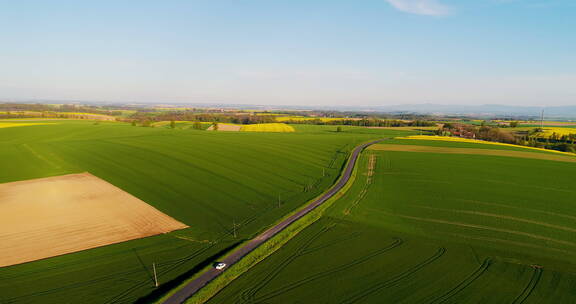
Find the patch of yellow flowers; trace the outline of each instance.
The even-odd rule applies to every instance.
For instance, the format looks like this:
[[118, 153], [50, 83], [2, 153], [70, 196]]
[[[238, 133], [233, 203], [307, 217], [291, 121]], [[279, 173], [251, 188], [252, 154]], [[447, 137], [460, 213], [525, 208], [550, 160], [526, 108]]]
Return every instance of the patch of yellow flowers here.
[[242, 125], [242, 126], [240, 131], [251, 132], [295, 132], [295, 129], [293, 127], [283, 123], [265, 123], [267, 124], [262, 124]]
[[417, 135], [413, 135], [415, 136], [396, 137], [396, 139], [423, 140], [434, 141], [457, 142], [480, 144], [496, 145], [512, 147], [519, 148], [542, 151], [560, 154], [574, 156], [573, 153], [559, 151], [540, 148], [530, 147], [510, 144], [494, 142], [479, 140], [463, 138], [455, 137], [437, 136]]
[[18, 123], [4, 122], [0, 122], [0, 128], [20, 127], [25, 126], [42, 125], [46, 125], [55, 124], [53, 123]]

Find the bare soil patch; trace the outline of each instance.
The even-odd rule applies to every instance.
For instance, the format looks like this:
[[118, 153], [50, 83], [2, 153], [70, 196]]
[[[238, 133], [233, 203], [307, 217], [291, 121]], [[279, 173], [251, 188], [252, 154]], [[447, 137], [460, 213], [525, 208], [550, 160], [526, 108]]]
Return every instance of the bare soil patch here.
[[480, 155], [501, 156], [523, 158], [557, 161], [568, 162], [576, 162], [576, 157], [551, 154], [529, 152], [506, 150], [479, 149], [473, 148], [462, 148], [440, 147], [429, 146], [407, 145], [379, 144], [369, 147], [368, 149], [373, 150], [388, 151], [411, 152], [443, 153], [446, 154], [467, 154]]
[[[237, 125], [223, 124], [218, 123], [218, 130], [216, 131], [228, 131], [237, 132], [241, 130], [241, 126]], [[210, 126], [207, 130], [211, 131], [214, 130], [214, 126]]]
[[164, 233], [188, 227], [124, 191], [88, 173], [84, 173], [0, 184], [0, 267], [8, 266], [69, 253]]

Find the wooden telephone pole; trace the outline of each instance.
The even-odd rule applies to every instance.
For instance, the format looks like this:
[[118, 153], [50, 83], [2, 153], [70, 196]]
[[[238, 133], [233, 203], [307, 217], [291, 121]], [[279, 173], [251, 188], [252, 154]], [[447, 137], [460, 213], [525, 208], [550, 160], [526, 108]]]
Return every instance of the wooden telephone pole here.
[[154, 275], [155, 287], [157, 288], [159, 286], [157, 276], [157, 274], [156, 270], [155, 263], [153, 263], [153, 271]]

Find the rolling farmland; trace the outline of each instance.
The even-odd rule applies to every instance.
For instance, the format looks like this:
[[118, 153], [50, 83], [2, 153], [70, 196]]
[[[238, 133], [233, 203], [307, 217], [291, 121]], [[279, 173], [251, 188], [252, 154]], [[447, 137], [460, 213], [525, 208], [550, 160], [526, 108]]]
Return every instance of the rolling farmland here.
[[[156, 264], [161, 286], [168, 288], [174, 279], [186, 278], [235, 246], [320, 193], [335, 181], [349, 150], [361, 142], [384, 137], [410, 134], [404, 131], [387, 131], [348, 127], [337, 133], [334, 127], [314, 126], [298, 126], [291, 133], [211, 132], [190, 129], [148, 128], [113, 122], [59, 121], [55, 124], [0, 129], [1, 183], [87, 172], [116, 186], [189, 227], [183, 230], [8, 267], [0, 267], [0, 303], [82, 302], [87, 303], [132, 303], [154, 292], [151, 263]], [[239, 234], [233, 238], [233, 226]]]
[[[327, 211], [324, 217], [299, 234], [281, 249], [236, 280], [208, 303], [573, 303], [576, 299], [575, 233], [576, 229], [576, 193], [572, 179], [576, 164], [564, 161], [539, 159], [542, 153], [554, 156], [558, 154], [528, 149], [468, 142], [452, 142], [433, 140], [396, 139], [385, 142], [395, 145], [435, 148], [427, 150], [378, 149], [378, 145], [364, 152], [359, 165], [356, 179], [351, 189]], [[534, 159], [488, 154], [491, 150], [507, 152], [522, 151], [535, 154]], [[471, 150], [476, 153], [438, 153], [437, 148]]]
[[0, 208], [0, 268], [84, 250], [179, 230], [187, 227], [116, 187], [87, 173], [82, 173], [0, 184], [0, 196], [2, 200]]

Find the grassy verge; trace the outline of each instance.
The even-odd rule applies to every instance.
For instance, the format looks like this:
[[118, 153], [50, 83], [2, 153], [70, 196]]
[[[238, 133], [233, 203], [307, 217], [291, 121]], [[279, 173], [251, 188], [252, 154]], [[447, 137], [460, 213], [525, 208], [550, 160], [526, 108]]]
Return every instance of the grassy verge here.
[[356, 175], [356, 167], [348, 183], [334, 196], [292, 224], [287, 227], [272, 238], [258, 247], [235, 264], [231, 266], [228, 270], [209, 283], [184, 303], [189, 304], [200, 304], [206, 302], [235, 279], [247, 271], [255, 265], [269, 256], [282, 247], [286, 243], [300, 232], [321, 218], [325, 210], [331, 206], [334, 202], [344, 195], [354, 182]]
[[[331, 198], [290, 225], [273, 237], [255, 249], [229, 268], [224, 272], [201, 289], [184, 303], [189, 304], [199, 304], [204, 303], [210, 299], [234, 280], [261, 261], [271, 255], [300, 232], [319, 219], [325, 211], [330, 206], [347, 192], [355, 180], [358, 166], [356, 165], [353, 170], [349, 180], [342, 189]], [[195, 279], [210, 267], [208, 267], [184, 282], [161, 298], [157, 303], [162, 303], [181, 288]], [[282, 219], [283, 220], [301, 209], [299, 208]], [[344, 167], [345, 169], [349, 164], [351, 159], [348, 159]], [[343, 176], [342, 176], [334, 183], [337, 184]], [[245, 245], [242, 242], [239, 247]], [[301, 207], [303, 208], [308, 204], [305, 204]]]

